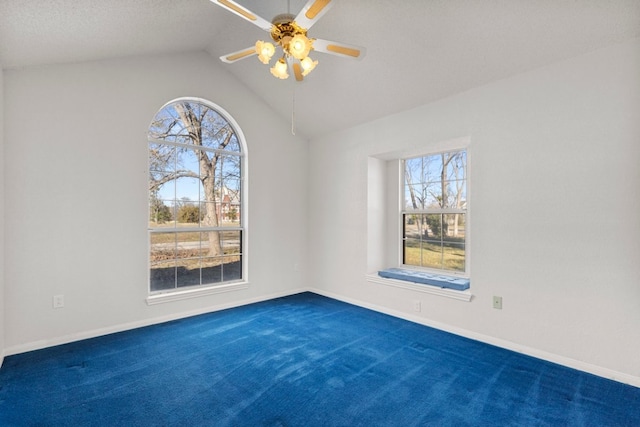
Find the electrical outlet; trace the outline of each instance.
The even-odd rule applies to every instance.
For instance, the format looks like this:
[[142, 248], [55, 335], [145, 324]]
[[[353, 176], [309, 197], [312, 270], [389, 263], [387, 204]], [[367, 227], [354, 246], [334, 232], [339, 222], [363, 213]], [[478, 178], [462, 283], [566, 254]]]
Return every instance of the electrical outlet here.
[[64, 295], [57, 295], [53, 296], [53, 308], [63, 308], [64, 306]]
[[416, 300], [416, 301], [413, 302], [414, 311], [419, 312], [421, 311], [421, 302]]
[[493, 308], [496, 309], [502, 309], [502, 297], [500, 296], [493, 296]]

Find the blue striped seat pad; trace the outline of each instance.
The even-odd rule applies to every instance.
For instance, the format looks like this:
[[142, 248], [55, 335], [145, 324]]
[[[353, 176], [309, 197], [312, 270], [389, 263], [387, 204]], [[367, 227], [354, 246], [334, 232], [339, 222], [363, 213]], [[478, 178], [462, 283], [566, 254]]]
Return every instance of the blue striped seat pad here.
[[445, 288], [460, 290], [467, 290], [470, 286], [470, 279], [431, 273], [421, 271], [398, 268], [388, 268], [378, 272], [379, 276], [392, 279], [401, 280]]

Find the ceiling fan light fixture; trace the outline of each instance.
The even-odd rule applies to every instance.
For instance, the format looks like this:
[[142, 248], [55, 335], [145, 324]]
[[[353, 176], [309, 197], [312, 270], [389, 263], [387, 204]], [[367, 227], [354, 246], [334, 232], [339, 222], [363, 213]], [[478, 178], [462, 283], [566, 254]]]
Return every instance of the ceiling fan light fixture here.
[[255, 14], [237, 2], [244, 0], [211, 0], [212, 2], [250, 22], [268, 33], [271, 37], [271, 42], [259, 40], [253, 46], [219, 57], [223, 62], [232, 63], [251, 56], [256, 55], [261, 62], [268, 65], [277, 53], [279, 58], [270, 69], [271, 74], [277, 78], [283, 80], [289, 78], [289, 72], [293, 75], [296, 81], [301, 82], [305, 76], [315, 69], [319, 62], [307, 56], [313, 51], [360, 59], [364, 56], [366, 49], [362, 47], [329, 41], [324, 39], [308, 37], [307, 32], [334, 4], [334, 0], [305, 0], [305, 4], [297, 15], [291, 14], [288, 7], [288, 12], [279, 14], [269, 21]]
[[278, 60], [270, 70], [273, 76], [274, 76], [280, 79], [287, 79], [289, 76], [287, 72], [287, 64], [284, 58], [284, 57]]
[[259, 59], [263, 64], [268, 64], [275, 53], [275, 46], [271, 43], [258, 40], [255, 45], [255, 49]]
[[301, 60], [302, 74], [304, 76], [308, 75], [313, 69], [317, 66], [318, 62], [316, 59], [315, 61], [308, 56]]

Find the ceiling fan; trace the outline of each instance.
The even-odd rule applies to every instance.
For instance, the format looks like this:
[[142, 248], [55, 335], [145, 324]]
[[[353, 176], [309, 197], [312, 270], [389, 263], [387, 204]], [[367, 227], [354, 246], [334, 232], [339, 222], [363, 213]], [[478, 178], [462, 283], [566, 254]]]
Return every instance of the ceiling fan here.
[[290, 70], [297, 81], [303, 81], [304, 77], [314, 69], [319, 62], [308, 57], [311, 50], [348, 58], [361, 59], [366, 52], [363, 47], [320, 39], [307, 37], [307, 32], [329, 9], [333, 4], [333, 0], [309, 0], [302, 9], [297, 16], [287, 13], [276, 15], [270, 22], [252, 12], [243, 6], [232, 0], [209, 0], [270, 33], [272, 39], [274, 43], [258, 40], [255, 45], [220, 57], [225, 63], [232, 63], [257, 54], [259, 60], [265, 64], [269, 64], [277, 49], [282, 50], [282, 55], [271, 68], [271, 74], [280, 79], [288, 79]]

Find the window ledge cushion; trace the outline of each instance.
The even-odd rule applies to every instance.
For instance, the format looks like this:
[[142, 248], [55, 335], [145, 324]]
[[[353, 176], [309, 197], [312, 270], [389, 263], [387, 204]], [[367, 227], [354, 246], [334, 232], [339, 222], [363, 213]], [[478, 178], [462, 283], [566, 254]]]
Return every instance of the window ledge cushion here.
[[452, 276], [449, 276], [421, 271], [398, 268], [388, 268], [378, 272], [379, 276], [386, 278], [401, 280], [451, 289], [462, 291], [469, 289], [470, 285], [470, 279]]
[[469, 289], [462, 291], [446, 288], [445, 288], [402, 280], [381, 277], [377, 272], [366, 274], [366, 280], [371, 283], [379, 284], [392, 287], [405, 289], [453, 299], [461, 301], [469, 302], [474, 298]]

